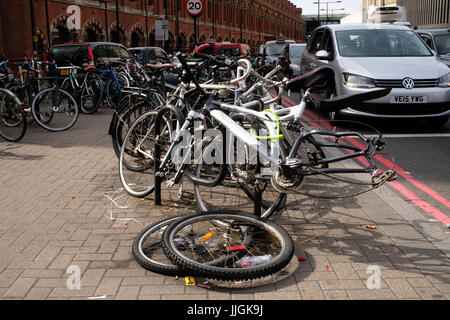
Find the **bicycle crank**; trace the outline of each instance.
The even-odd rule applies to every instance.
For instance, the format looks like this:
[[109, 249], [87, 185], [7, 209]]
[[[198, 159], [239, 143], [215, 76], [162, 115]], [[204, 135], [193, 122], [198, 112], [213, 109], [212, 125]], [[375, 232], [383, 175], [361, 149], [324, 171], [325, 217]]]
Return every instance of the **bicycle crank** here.
[[392, 170], [388, 170], [379, 174], [374, 174], [372, 177], [372, 185], [374, 188], [378, 187], [388, 181], [393, 181], [397, 178], [397, 174], [396, 171]]

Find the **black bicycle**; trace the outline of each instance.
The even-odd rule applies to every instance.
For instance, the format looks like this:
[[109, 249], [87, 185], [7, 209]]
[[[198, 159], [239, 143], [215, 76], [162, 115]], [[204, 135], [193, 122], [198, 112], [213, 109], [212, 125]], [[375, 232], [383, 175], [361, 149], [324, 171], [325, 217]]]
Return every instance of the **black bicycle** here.
[[73, 69], [75, 67], [58, 67], [52, 63], [48, 63], [56, 69], [56, 76], [52, 87], [42, 90], [34, 97], [31, 108], [32, 115], [36, 122], [43, 128], [50, 131], [57, 132], [64, 131], [72, 127], [77, 121], [79, 114], [79, 105], [75, 98], [68, 92], [61, 88], [61, 78], [67, 74], [67, 70]]

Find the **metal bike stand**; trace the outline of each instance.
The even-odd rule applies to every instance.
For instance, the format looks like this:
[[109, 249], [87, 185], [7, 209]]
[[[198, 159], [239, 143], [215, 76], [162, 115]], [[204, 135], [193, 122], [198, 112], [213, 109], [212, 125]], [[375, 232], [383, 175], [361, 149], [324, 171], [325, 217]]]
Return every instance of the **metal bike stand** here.
[[[256, 217], [261, 217], [262, 197], [262, 193], [261, 189], [259, 185], [255, 185], [254, 188], [255, 193], [254, 196], [254, 215], [258, 216]], [[259, 158], [259, 154], [257, 157], [256, 174], [256, 176], [259, 176], [261, 173], [261, 164]]]
[[160, 166], [161, 163], [160, 158], [161, 154], [161, 150], [159, 145], [157, 141], [158, 137], [156, 134], [160, 130], [159, 126], [160, 126], [159, 122], [155, 122], [154, 132], [155, 138], [154, 159], [154, 166], [155, 170], [154, 179], [154, 205], [156, 206], [160, 206], [161, 204], [161, 187], [162, 179], [160, 175], [158, 170]]

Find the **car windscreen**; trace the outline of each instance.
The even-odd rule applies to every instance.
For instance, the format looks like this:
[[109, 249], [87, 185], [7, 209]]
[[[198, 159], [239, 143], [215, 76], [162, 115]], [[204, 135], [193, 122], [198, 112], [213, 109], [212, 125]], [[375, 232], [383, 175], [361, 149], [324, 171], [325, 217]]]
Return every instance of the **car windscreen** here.
[[66, 45], [62, 46], [58, 46], [54, 47], [50, 50], [50, 59], [55, 61], [58, 66], [65, 66], [71, 63], [79, 66], [83, 64], [84, 62], [89, 61], [89, 54], [88, 47], [84, 45]]
[[282, 43], [280, 44], [270, 44], [266, 45], [265, 49], [265, 53], [267, 56], [278, 55], [282, 55], [282, 53], [287, 44], [286, 43]]
[[438, 35], [435, 37], [436, 45], [437, 52], [442, 55], [446, 55], [450, 54], [450, 34], [445, 34], [447, 35]]
[[150, 50], [149, 54], [149, 58], [151, 59], [160, 58], [167, 58], [167, 56], [166, 52], [159, 48], [154, 48], [156, 49]]
[[432, 56], [431, 52], [414, 31], [405, 30], [383, 29], [369, 29], [365, 30], [349, 30], [336, 32], [336, 37], [340, 55], [344, 57], [401, 57]]
[[98, 59], [119, 58], [131, 58], [131, 57], [127, 50], [120, 46], [108, 45], [99, 45], [94, 48], [93, 53], [94, 51], [94, 56], [96, 60]]
[[292, 46], [289, 48], [290, 58], [293, 59], [298, 59], [302, 58], [302, 56], [304, 52], [306, 47], [304, 46]]

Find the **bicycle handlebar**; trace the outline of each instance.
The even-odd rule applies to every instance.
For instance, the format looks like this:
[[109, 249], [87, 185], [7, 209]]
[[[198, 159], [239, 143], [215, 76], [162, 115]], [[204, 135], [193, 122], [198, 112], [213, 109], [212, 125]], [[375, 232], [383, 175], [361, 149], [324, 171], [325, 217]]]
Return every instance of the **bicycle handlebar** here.
[[197, 52], [196, 51], [193, 55], [194, 58], [202, 58], [207, 59], [211, 61], [215, 64], [220, 67], [230, 67], [230, 65], [226, 63], [221, 61], [210, 55]]
[[193, 75], [188, 65], [181, 52], [177, 52], [176, 56], [185, 70], [187, 76], [189, 81], [192, 81], [195, 85], [197, 89], [203, 93], [205, 93], [204, 92], [200, 85]]
[[241, 81], [247, 79], [251, 74], [253, 70], [251, 64], [249, 60], [245, 59], [239, 59], [237, 63], [238, 63], [239, 66], [245, 70], [245, 72], [242, 76], [237, 78], [230, 81], [230, 84], [237, 84]]

